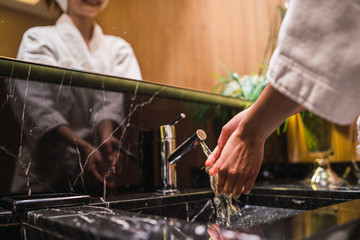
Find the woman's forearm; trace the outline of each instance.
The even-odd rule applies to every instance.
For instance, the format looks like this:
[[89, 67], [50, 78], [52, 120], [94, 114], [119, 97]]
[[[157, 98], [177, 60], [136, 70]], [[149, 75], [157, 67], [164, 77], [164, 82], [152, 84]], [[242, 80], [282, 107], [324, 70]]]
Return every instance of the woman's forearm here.
[[105, 120], [101, 122], [98, 127], [98, 132], [100, 136], [102, 141], [104, 141], [109, 138], [113, 135], [114, 127], [113, 121], [111, 120]]
[[[214, 163], [209, 171], [211, 175], [217, 173], [217, 193], [233, 194], [233, 197], [238, 198], [241, 193], [249, 193], [252, 188], [258, 174], [263, 158], [265, 141], [286, 118], [292, 115], [299, 110], [301, 106], [280, 93], [268, 84], [260, 96], [250, 109], [249, 109], [242, 115], [237, 127], [226, 142], [224, 148], [207, 161], [208, 166]], [[217, 158], [216, 162], [213, 158]]]
[[67, 143], [78, 147], [79, 149], [84, 150], [93, 146], [75, 134], [72, 130], [68, 125], [60, 125], [56, 130], [57, 134], [61, 137], [63, 141], [67, 142]]
[[268, 84], [258, 99], [249, 110], [248, 115], [247, 113], [239, 126], [238, 126], [241, 133], [246, 134], [251, 134], [252, 138], [256, 138], [264, 140], [272, 134], [276, 129], [279, 126], [289, 117], [296, 113], [300, 112], [303, 108], [303, 107], [282, 94], [276, 90], [269, 84]]

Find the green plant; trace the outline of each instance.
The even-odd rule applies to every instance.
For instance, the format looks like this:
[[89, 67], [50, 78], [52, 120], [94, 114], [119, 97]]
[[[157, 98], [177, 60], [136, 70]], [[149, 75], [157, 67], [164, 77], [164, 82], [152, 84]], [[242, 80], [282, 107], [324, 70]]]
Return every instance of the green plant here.
[[[214, 77], [220, 81], [214, 86], [213, 92], [218, 92], [225, 96], [229, 96], [238, 98], [247, 101], [248, 103], [245, 108], [245, 109], [252, 105], [260, 95], [263, 90], [267, 84], [266, 75], [261, 76], [253, 74], [240, 76], [239, 74], [232, 72], [224, 65], [225, 72], [228, 74], [224, 76], [215, 74]], [[287, 118], [282, 126], [282, 132], [285, 133], [287, 128], [288, 120]], [[276, 130], [278, 135], [281, 133], [281, 126]]]
[[228, 96], [239, 98], [249, 102], [249, 107], [257, 99], [265, 87], [267, 83], [266, 76], [261, 76], [253, 74], [249, 75], [240, 76], [239, 74], [232, 72], [224, 65], [225, 72], [228, 74], [224, 76], [216, 74], [212, 75], [220, 81], [214, 86], [213, 92], [217, 93], [217, 92], [223, 95]]
[[318, 116], [307, 110], [301, 111], [301, 118], [303, 123], [306, 142], [307, 147], [310, 152], [325, 151], [330, 151], [332, 146], [331, 141], [331, 126], [332, 126], [330, 122]]

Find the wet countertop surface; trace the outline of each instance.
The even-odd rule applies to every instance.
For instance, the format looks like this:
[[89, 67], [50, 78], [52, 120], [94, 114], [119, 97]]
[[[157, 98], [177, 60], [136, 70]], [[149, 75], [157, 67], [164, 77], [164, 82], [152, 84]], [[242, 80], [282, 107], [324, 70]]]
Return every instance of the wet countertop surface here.
[[[31, 210], [15, 215], [22, 218], [22, 230], [28, 239], [192, 239], [240, 239], [250, 237], [254, 239], [330, 239], [360, 239], [360, 199], [360, 192], [356, 187], [328, 190], [314, 190], [295, 183], [284, 184], [274, 182], [257, 184], [249, 196], [242, 196], [239, 203], [241, 210], [239, 215], [226, 221], [218, 221], [213, 203], [213, 193], [209, 190], [184, 191], [179, 194], [167, 196], [158, 193], [132, 194], [109, 198], [105, 201], [100, 198], [93, 198], [90, 205]], [[1, 223], [12, 217], [14, 213], [5, 209], [1, 209], [0, 219]]]

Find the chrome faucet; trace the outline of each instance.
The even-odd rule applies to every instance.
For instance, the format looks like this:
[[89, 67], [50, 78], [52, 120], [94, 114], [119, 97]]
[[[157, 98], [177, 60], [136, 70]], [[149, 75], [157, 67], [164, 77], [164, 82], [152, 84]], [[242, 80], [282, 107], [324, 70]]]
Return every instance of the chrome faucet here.
[[206, 140], [207, 136], [205, 132], [203, 130], [199, 129], [190, 137], [186, 140], [177, 148], [172, 152], [168, 158], [168, 160], [170, 163], [170, 165], [174, 165], [177, 161], [179, 161], [182, 156], [183, 156], [188, 152], [193, 149], [198, 145], [201, 143], [199, 142]]
[[177, 183], [176, 168], [176, 164], [170, 165], [168, 158], [173, 151], [175, 150], [176, 146], [176, 139], [175, 126], [178, 122], [186, 117], [185, 113], [181, 113], [179, 117], [169, 124], [160, 126], [161, 147], [160, 151], [161, 165], [161, 182], [162, 186], [161, 192], [177, 192]]
[[176, 149], [176, 141], [175, 126], [178, 122], [186, 117], [182, 112], [179, 117], [175, 120], [169, 124], [160, 126], [161, 146], [160, 152], [161, 160], [161, 174], [162, 188], [159, 192], [167, 193], [178, 192], [177, 185], [176, 162], [180, 160], [181, 157], [194, 148], [207, 138], [206, 134], [203, 130], [199, 129], [190, 137], [186, 140]]

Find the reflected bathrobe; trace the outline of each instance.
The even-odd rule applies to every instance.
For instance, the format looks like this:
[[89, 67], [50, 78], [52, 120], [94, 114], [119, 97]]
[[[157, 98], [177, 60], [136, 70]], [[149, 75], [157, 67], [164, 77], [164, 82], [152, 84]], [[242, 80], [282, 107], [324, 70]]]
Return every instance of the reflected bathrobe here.
[[[68, 188], [78, 172], [79, 162], [79, 157], [75, 149], [59, 142], [53, 141], [42, 141], [52, 130], [61, 125], [69, 125], [76, 134], [96, 146], [96, 138], [94, 134], [99, 123], [107, 118], [119, 124], [124, 120], [123, 103], [123, 97], [120, 93], [43, 83], [29, 82], [22, 80], [16, 80], [11, 83], [10, 93], [13, 97], [14, 112], [19, 122], [23, 127], [24, 138], [21, 149], [12, 187], [12, 191], [40, 191], [48, 190], [65, 191], [70, 189], [64, 189], [64, 180]], [[24, 60], [37, 62], [45, 64], [113, 75], [140, 80], [142, 78], [136, 58], [131, 47], [125, 40], [114, 36], [104, 35], [100, 26], [96, 24], [94, 28], [92, 38], [88, 47], [72, 20], [67, 14], [62, 14], [54, 26], [35, 27], [28, 30], [24, 35], [19, 49], [17, 58]], [[31, 171], [26, 171], [29, 166]], [[24, 111], [24, 119], [21, 118]]]

